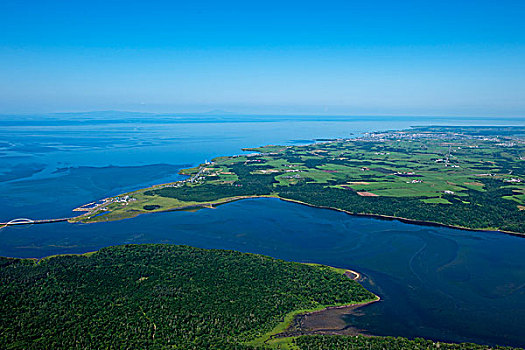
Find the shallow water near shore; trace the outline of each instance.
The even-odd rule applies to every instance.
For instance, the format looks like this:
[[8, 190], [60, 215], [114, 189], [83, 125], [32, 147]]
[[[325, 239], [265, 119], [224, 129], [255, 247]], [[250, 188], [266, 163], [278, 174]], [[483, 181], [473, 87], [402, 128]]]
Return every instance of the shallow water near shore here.
[[[525, 239], [492, 232], [479, 232], [407, 224], [396, 221], [351, 216], [344, 213], [271, 199], [249, 199], [195, 212], [172, 212], [144, 215], [124, 221], [86, 225], [64, 223], [0, 228], [0, 256], [38, 257], [56, 254], [89, 252], [111, 245], [134, 243], [174, 243], [206, 248], [234, 249], [288, 260], [319, 263], [356, 270], [363, 275], [363, 284], [383, 299], [343, 317], [346, 323], [373, 334], [429, 338], [446, 341], [469, 341], [490, 344], [525, 346], [525, 262], [523, 258]], [[347, 137], [351, 133], [407, 127], [418, 124], [460, 124], [452, 121], [420, 120], [409, 119], [396, 122], [325, 121], [182, 124], [146, 124], [138, 122], [122, 125], [110, 124], [30, 126], [24, 125], [4, 126], [1, 131], [0, 162], [0, 221], [18, 217], [47, 218], [70, 216], [76, 206], [111, 195], [152, 184], [178, 179], [177, 170], [188, 165], [194, 165], [218, 155], [239, 154], [242, 148], [272, 143], [288, 144], [307, 143], [316, 138]]]

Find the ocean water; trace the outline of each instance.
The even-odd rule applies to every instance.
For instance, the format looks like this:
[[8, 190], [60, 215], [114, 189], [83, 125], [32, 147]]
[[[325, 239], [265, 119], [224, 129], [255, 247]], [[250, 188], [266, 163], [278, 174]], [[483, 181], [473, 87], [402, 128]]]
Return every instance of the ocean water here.
[[[11, 227], [0, 230], [0, 256], [39, 257], [62, 253], [82, 253], [111, 245], [131, 243], [175, 243], [207, 248], [223, 248], [263, 254], [288, 260], [320, 263], [354, 269], [365, 274], [365, 286], [381, 296], [382, 301], [363, 308], [359, 314], [346, 317], [348, 322], [373, 334], [425, 337], [445, 341], [472, 341], [481, 343], [525, 346], [525, 262], [522, 257], [525, 250], [525, 239], [492, 232], [474, 232], [406, 224], [399, 222], [356, 217], [333, 211], [313, 208], [272, 199], [257, 199], [237, 202], [195, 212], [174, 212], [146, 215], [117, 222], [85, 225], [64, 223]], [[308, 144], [318, 138], [346, 137], [369, 131], [407, 128], [411, 125], [493, 125], [495, 121], [487, 119], [453, 120], [440, 118], [309, 118], [273, 117], [265, 119], [227, 118], [193, 118], [185, 119], [155, 118], [106, 119], [102, 114], [88, 120], [69, 117], [49, 118], [0, 117], [0, 222], [20, 217], [37, 218], [69, 217], [76, 206], [125, 191], [180, 178], [177, 169], [198, 164], [216, 156], [242, 153], [242, 148], [270, 144]], [[524, 120], [502, 119], [496, 124], [521, 125]]]

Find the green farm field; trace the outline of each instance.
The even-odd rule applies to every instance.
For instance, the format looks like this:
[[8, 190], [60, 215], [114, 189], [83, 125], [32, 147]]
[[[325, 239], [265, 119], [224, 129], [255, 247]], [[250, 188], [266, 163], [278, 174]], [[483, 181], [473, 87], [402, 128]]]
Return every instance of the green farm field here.
[[137, 216], [144, 213], [207, 207], [245, 198], [262, 197], [275, 197], [316, 206], [338, 209], [354, 214], [384, 216], [471, 229], [498, 230], [524, 234], [525, 230], [525, 143], [520, 136], [521, 128], [514, 128], [514, 134], [500, 129], [427, 127], [398, 132], [374, 133], [360, 138], [331, 141], [300, 146], [267, 146], [244, 150], [245, 154], [228, 157], [219, 157], [208, 163], [181, 171], [190, 178], [183, 181], [155, 186], [108, 199], [104, 205], [99, 206], [74, 220], [86, 222], [109, 221]]

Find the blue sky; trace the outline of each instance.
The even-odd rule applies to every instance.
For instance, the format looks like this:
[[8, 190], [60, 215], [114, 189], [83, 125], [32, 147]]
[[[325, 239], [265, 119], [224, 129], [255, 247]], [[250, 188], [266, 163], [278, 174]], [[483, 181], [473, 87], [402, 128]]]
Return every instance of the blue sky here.
[[218, 109], [242, 113], [384, 115], [430, 115], [525, 116], [525, 1], [272, 1], [45, 1], [23, 1], [1, 0], [0, 5], [0, 113], [20, 113], [117, 109], [163, 112], [194, 112]]

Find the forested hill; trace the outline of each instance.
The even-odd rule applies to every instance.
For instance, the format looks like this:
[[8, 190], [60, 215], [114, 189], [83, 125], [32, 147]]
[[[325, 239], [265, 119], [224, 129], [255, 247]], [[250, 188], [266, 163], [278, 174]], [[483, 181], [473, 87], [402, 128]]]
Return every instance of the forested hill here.
[[198, 349], [214, 348], [218, 349], [243, 348], [242, 344], [272, 330], [292, 310], [316, 308], [321, 306], [364, 301], [376, 297], [360, 285], [333, 269], [283, 261], [263, 256], [222, 250], [205, 250], [185, 246], [163, 245], [129, 245], [106, 248], [90, 255], [53, 257], [39, 261], [1, 258], [0, 263], [0, 349], [7, 349], [157, 349], [163, 348]]
[[401, 338], [376, 337], [310, 336], [295, 338], [276, 338], [267, 342], [259, 341], [268, 337], [290, 312], [370, 300], [376, 296], [342, 274], [344, 270], [283, 261], [263, 256], [232, 251], [199, 249], [186, 246], [164, 245], [128, 245], [105, 248], [92, 254], [48, 257], [43, 260], [0, 258], [0, 349], [257, 349], [268, 348], [299, 349], [487, 349], [487, 347], [473, 344], [440, 344], [420, 339], [413, 341]]

